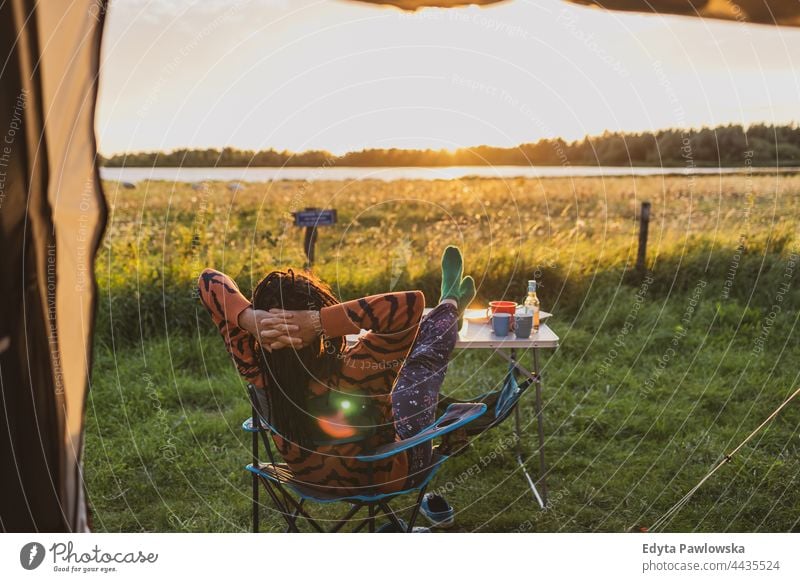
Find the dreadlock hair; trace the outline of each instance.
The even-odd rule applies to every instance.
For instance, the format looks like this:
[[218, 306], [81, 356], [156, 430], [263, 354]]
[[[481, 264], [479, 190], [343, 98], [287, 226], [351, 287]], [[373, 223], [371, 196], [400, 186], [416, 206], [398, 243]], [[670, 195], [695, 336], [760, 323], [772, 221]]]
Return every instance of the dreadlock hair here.
[[[316, 419], [309, 413], [308, 404], [310, 397], [309, 382], [311, 378], [327, 378], [338, 370], [341, 364], [341, 355], [347, 345], [344, 337], [330, 339], [320, 336], [307, 347], [300, 348], [288, 347], [268, 352], [260, 348], [260, 368], [265, 381], [268, 406], [268, 420], [282, 437], [305, 448], [312, 447]], [[339, 303], [329, 286], [309, 272], [296, 273], [291, 269], [273, 271], [260, 281], [253, 293], [252, 308], [262, 310], [277, 308], [285, 310], [316, 310]]]

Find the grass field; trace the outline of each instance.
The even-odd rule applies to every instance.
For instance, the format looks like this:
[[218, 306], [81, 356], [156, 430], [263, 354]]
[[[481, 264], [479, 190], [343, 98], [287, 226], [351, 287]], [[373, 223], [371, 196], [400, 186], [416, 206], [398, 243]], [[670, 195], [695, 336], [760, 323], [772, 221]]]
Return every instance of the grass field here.
[[[251, 184], [236, 192], [217, 182], [197, 189], [187, 184], [143, 183], [132, 191], [105, 184], [112, 207], [103, 250], [97, 265], [100, 294], [93, 383], [88, 403], [85, 473], [98, 531], [244, 531], [249, 522], [248, 442], [238, 425], [249, 414], [244, 388], [194, 293], [196, 276], [209, 265], [235, 277], [246, 294], [271, 267], [302, 264], [301, 232], [291, 225], [290, 211], [312, 206], [338, 208], [339, 225], [321, 229], [316, 270], [343, 299], [394, 289], [422, 288], [430, 305], [438, 298], [438, 257], [446, 243], [460, 244], [479, 287], [478, 303], [501, 298], [521, 299], [527, 279], [535, 274], [544, 284], [540, 296], [562, 346], [544, 357], [545, 423], [551, 497], [547, 511], [538, 511], [509, 447], [510, 425], [484, 436], [466, 454], [451, 460], [435, 482], [456, 508], [459, 531], [623, 531], [655, 522], [796, 388], [800, 350], [797, 331], [800, 176], [680, 177], [364, 182], [283, 182]], [[667, 527], [671, 531], [798, 531], [800, 527], [800, 402], [795, 402], [707, 483]], [[505, 367], [487, 351], [455, 354], [443, 391], [464, 397], [496, 386]], [[653, 202], [647, 272], [636, 273], [637, 208], [644, 199]], [[532, 397], [523, 401], [526, 453], [535, 469], [536, 447]]]

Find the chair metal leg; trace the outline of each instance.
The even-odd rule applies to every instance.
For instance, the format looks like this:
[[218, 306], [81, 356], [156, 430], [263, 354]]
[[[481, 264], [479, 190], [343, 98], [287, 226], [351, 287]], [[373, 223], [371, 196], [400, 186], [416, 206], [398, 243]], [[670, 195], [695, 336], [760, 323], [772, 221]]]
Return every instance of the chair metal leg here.
[[370, 533], [374, 533], [375, 508], [373, 503], [367, 503], [365, 504], [358, 504], [356, 512], [351, 510], [351, 516], [350, 514], [341, 520], [345, 522], [355, 515], [358, 509], [366, 505], [368, 513], [366, 517], [359, 519], [357, 523], [350, 532], [354, 533], [358, 533], [367, 526]]
[[419, 514], [421, 504], [427, 488], [425, 485], [420, 491], [417, 497], [416, 502], [411, 515], [407, 530], [408, 533], [412, 532], [417, 518]]
[[[252, 527], [253, 533], [259, 533], [259, 480], [257, 475], [253, 472], [252, 477]], [[258, 433], [254, 432], [252, 435], [252, 462], [254, 467], [258, 467]], [[255, 409], [253, 409], [254, 415], [252, 418], [255, 418]]]
[[[304, 511], [303, 506], [304, 500], [297, 501], [285, 491], [283, 487], [267, 478], [259, 476], [259, 479], [263, 484], [270, 496], [279, 513], [283, 516], [287, 524], [287, 531], [295, 532], [299, 532], [297, 525], [297, 517], [304, 517], [314, 529], [320, 532], [324, 531], [310, 515]], [[283, 502], [279, 499], [278, 492], [283, 497]], [[276, 493], [273, 487], [279, 491]]]
[[276, 507], [281, 514], [284, 515], [288, 514], [288, 508], [280, 499], [277, 494], [272, 488], [272, 484], [270, 480], [259, 476], [259, 480], [264, 486], [271, 498]]
[[358, 504], [353, 504], [347, 514], [335, 523], [333, 527], [329, 531], [333, 533], [337, 532], [348, 523], [355, 514], [361, 509], [362, 505]]
[[303, 517], [318, 533], [324, 533], [324, 528], [319, 525], [303, 508], [304, 500], [297, 501], [290, 495], [283, 490], [283, 486], [279, 488], [284, 492], [284, 497], [294, 508], [294, 510], [288, 519], [290, 519], [295, 526], [295, 532], [299, 531], [296, 526], [297, 517]]
[[379, 502], [379, 507], [389, 519], [392, 524], [396, 527], [398, 531], [402, 531], [403, 527], [402, 523], [396, 514], [387, 503], [383, 502]]
[[259, 533], [259, 484], [257, 475], [253, 474], [252, 481], [252, 529], [253, 533]]
[[[300, 515], [298, 509], [295, 509], [291, 514], [291, 515], [287, 520], [287, 527], [285, 533], [292, 532], [294, 530], [295, 532], [300, 531], [297, 529], [296, 522], [297, 519]], [[305, 500], [300, 499], [299, 506], [302, 507]]]
[[[274, 487], [279, 488], [268, 479], [259, 476], [260, 483], [262, 483], [270, 496], [276, 508], [286, 521], [287, 525], [287, 531], [298, 531], [296, 525], [296, 520], [290, 512], [288, 505], [281, 501], [278, 495], [273, 488]], [[286, 496], [285, 493], [283, 494], [284, 500], [286, 500]]]

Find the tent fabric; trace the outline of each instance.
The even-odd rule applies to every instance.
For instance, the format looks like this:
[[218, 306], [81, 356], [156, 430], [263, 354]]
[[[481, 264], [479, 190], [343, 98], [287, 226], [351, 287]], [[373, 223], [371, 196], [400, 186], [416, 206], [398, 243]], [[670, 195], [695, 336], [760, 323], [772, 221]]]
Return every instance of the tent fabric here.
[[68, 3], [12, 0], [0, 4], [0, 43], [5, 63], [0, 72], [0, 246], [3, 250], [0, 317], [0, 464], [3, 476], [3, 493], [0, 497], [0, 528], [4, 531], [89, 531], [88, 513], [81, 468], [85, 406], [92, 360], [92, 340], [96, 295], [93, 263], [108, 214], [98, 175], [94, 126], [101, 36], [106, 4], [97, 0], [72, 0]]
[[800, 26], [800, 0], [636, 0], [565, 0], [574, 3], [614, 10], [670, 14], [729, 20], [750, 23], [768, 24], [788, 26]]
[[[789, 26], [800, 26], [800, 0], [622, 0], [563, 0], [567, 2], [611, 10], [639, 12], [659, 14], [669, 14], [731, 20], [749, 23], [774, 24]], [[466, 5], [485, 5], [514, 0], [356, 0], [363, 2], [390, 5], [410, 11], [425, 7], [452, 7]]]
[[365, 3], [391, 5], [406, 11], [413, 11], [425, 7], [430, 7], [449, 8], [467, 5], [484, 5], [497, 3], [505, 0], [357, 0]]

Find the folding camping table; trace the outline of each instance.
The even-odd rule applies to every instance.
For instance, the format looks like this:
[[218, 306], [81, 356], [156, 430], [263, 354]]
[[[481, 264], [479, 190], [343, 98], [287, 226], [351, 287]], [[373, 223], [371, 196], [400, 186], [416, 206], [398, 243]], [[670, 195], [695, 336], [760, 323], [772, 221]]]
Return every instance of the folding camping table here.
[[[540, 315], [540, 328], [527, 339], [517, 339], [513, 333], [505, 337], [494, 336], [490, 323], [476, 323], [465, 320], [455, 347], [459, 349], [491, 349], [493, 354], [501, 357], [510, 363], [516, 371], [533, 381], [535, 388], [535, 411], [537, 424], [539, 448], [539, 488], [528, 472], [522, 450], [522, 424], [519, 406], [514, 410], [514, 428], [516, 455], [517, 461], [539, 506], [544, 509], [547, 503], [547, 495], [545, 449], [545, 441], [542, 402], [542, 381], [540, 369], [539, 349], [556, 349], [559, 344], [559, 338], [545, 322], [552, 314], [542, 311]], [[520, 362], [517, 350], [532, 350], [533, 371], [526, 369]], [[349, 344], [354, 343], [360, 335], [349, 335], [347, 339]]]

